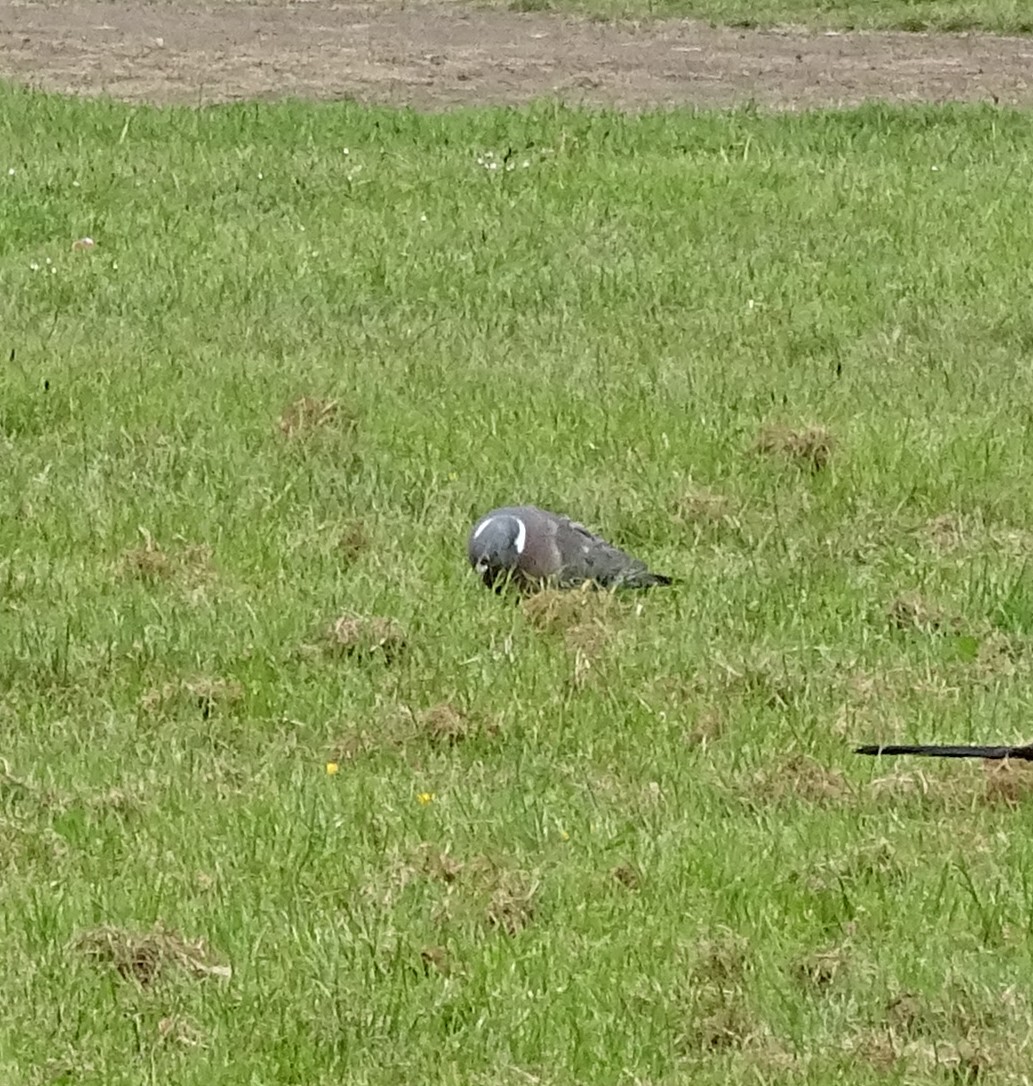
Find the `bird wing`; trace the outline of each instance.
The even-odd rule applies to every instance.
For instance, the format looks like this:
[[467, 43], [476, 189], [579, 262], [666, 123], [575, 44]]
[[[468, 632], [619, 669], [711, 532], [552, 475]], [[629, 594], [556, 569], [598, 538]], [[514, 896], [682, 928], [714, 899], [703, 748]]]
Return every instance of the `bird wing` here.
[[568, 518], [558, 520], [556, 540], [563, 562], [559, 578], [561, 583], [567, 584], [590, 580], [607, 587], [634, 579], [638, 575], [647, 573], [647, 567], [644, 562], [633, 557], [593, 532], [583, 525]]

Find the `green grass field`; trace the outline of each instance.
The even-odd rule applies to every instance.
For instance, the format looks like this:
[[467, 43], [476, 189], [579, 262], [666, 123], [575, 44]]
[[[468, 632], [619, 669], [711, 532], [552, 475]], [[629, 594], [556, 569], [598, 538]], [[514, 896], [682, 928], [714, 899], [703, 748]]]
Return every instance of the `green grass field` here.
[[495, 4], [519, 11], [572, 10], [604, 19], [685, 17], [699, 19], [718, 24], [742, 26], [767, 26], [795, 24], [825, 28], [963, 31], [981, 30], [1012, 34], [1033, 33], [1033, 10], [1027, 0], [653, 0], [490, 0]]
[[[1033, 644], [1033, 336], [1029, 117], [988, 108], [885, 109], [791, 116], [585, 113], [549, 107], [427, 116], [341, 105], [244, 105], [196, 112], [66, 100], [7, 89], [0, 96], [0, 431], [3, 460], [0, 592], [2, 1083], [622, 1084], [1027, 1082], [1031, 1027], [1033, 780], [972, 764], [855, 758], [850, 745], [867, 741], [1012, 741], [1031, 736]], [[584, 597], [529, 608], [487, 593], [465, 565], [465, 532], [480, 511], [519, 499], [574, 513], [682, 582], [635, 598]]]

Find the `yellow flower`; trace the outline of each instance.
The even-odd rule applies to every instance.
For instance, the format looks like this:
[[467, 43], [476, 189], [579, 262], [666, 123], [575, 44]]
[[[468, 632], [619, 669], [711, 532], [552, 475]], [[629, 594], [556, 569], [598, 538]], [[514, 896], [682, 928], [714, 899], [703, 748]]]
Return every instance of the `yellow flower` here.
[[570, 833], [564, 830], [561, 830], [560, 833], [561, 840], [566, 841], [570, 840]]
[[435, 794], [430, 792], [422, 792], [417, 795], [417, 801], [422, 805], [426, 805], [432, 802], [435, 798]]
[[339, 772], [339, 764], [336, 762], [327, 762], [326, 767], [326, 771], [328, 775], [333, 775]]

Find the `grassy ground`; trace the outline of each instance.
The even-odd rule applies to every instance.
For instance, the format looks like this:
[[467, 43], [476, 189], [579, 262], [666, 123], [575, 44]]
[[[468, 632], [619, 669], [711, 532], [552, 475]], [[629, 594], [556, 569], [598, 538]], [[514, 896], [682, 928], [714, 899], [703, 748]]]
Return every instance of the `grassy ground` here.
[[789, 24], [842, 29], [883, 29], [960, 31], [979, 30], [1013, 33], [1033, 33], [1033, 13], [1027, 0], [643, 0], [642, 0], [493, 0], [514, 10], [573, 10], [601, 18], [682, 17], [701, 19], [717, 24], [741, 26], [768, 26]]
[[[1029, 1065], [1033, 810], [1028, 777], [966, 765], [856, 759], [854, 741], [1019, 740], [1031, 730], [1033, 410], [1028, 118], [983, 108], [826, 114], [626, 117], [540, 109], [421, 117], [342, 106], [237, 106], [198, 113], [57, 100], [6, 89], [0, 102], [0, 315], [2, 813], [2, 1082], [646, 1084], [1023, 1081]], [[532, 500], [579, 515], [682, 581], [678, 587], [629, 600], [576, 599], [523, 608], [488, 594], [465, 567], [464, 536], [476, 513], [508, 500]]]

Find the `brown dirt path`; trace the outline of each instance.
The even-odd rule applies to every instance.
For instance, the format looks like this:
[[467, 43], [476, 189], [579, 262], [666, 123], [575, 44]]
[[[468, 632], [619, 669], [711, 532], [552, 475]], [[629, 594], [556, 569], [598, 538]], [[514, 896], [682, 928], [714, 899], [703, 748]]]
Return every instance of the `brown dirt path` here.
[[63, 0], [25, 3], [2, 0], [0, 7], [0, 76], [45, 88], [138, 101], [194, 103], [285, 96], [355, 99], [436, 108], [465, 104], [521, 103], [542, 96], [632, 108], [679, 104], [726, 106], [749, 101], [776, 108], [853, 104], [866, 99], [902, 101], [978, 100], [1033, 105], [1033, 39], [978, 35], [769, 31], [716, 28], [685, 21], [645, 24], [604, 24], [551, 14], [492, 11], [427, 0], [325, 0], [143, 4], [129, 0]]

